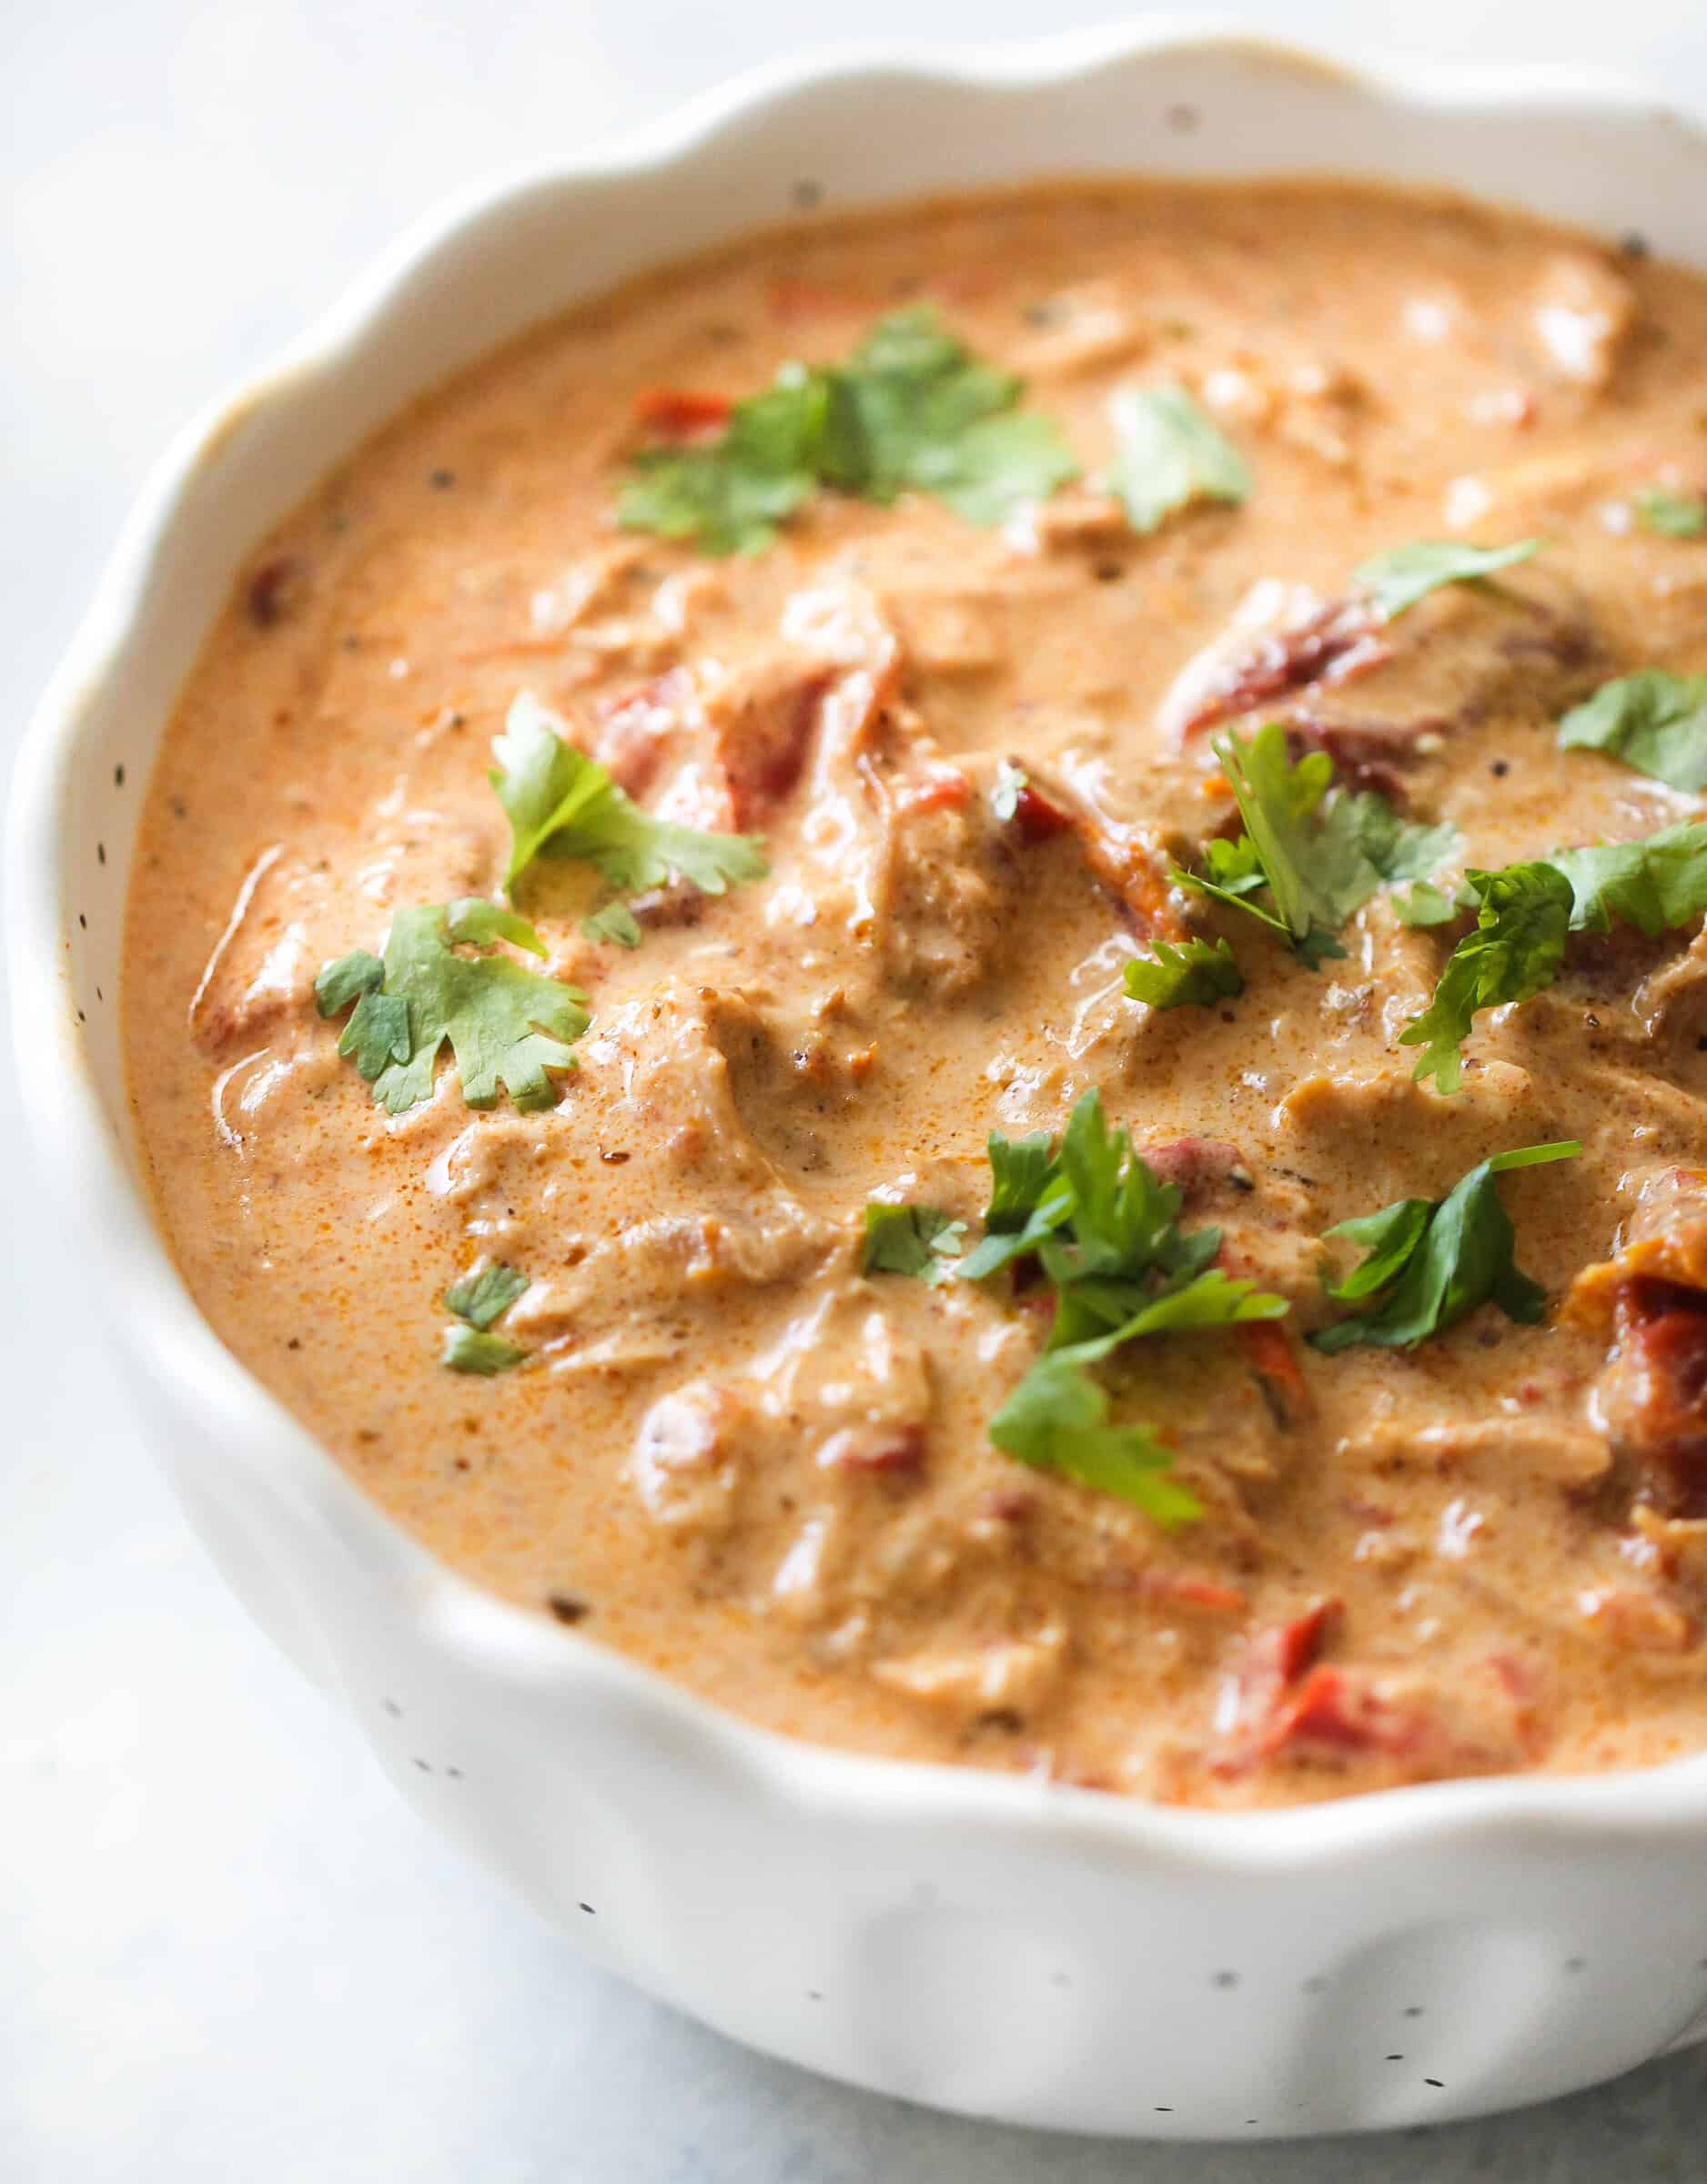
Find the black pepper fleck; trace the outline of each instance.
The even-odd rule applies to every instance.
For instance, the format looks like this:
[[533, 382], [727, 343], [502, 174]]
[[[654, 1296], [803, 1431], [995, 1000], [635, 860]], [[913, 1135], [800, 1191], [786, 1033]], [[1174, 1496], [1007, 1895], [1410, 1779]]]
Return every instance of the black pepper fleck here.
[[453, 489], [457, 481], [455, 472], [447, 468], [439, 467], [433, 470], [429, 474], [429, 483], [434, 489], [442, 490]]
[[106, 861], [106, 854], [104, 843], [97, 843], [97, 863], [104, 866]]
[[85, 914], [79, 912], [78, 916], [79, 928], [87, 930], [87, 919]]
[[795, 182], [791, 192], [792, 201], [796, 207], [803, 209], [810, 209], [821, 203], [823, 194], [823, 187], [818, 181], [809, 178], [803, 178]]
[[1631, 259], [1640, 261], [1649, 258], [1651, 247], [1646, 237], [1640, 232], [1632, 230], [1626, 233], [1621, 238], [1619, 248], [1622, 255]]
[[1497, 759], [1491, 763], [1490, 771], [1495, 778], [1504, 778], [1510, 772], [1509, 762], [1502, 759]]
[[597, 1916], [593, 1906], [584, 1901], [579, 1904], [580, 1910], [583, 1913], [590, 1916]]
[[553, 1593], [548, 1597], [548, 1607], [554, 1618], [563, 1624], [571, 1626], [584, 1620], [591, 1611], [588, 1603], [566, 1593]]
[[114, 767], [114, 784], [116, 788], [122, 788], [125, 783], [126, 775], [126, 769], [122, 763]]

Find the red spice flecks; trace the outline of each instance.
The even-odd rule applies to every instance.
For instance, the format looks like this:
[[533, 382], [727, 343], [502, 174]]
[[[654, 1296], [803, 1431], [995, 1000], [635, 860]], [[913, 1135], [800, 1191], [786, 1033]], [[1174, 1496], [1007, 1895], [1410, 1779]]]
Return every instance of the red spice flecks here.
[[259, 628], [272, 628], [297, 610], [306, 596], [308, 586], [307, 570], [298, 557], [281, 554], [260, 565], [249, 581], [247, 601], [250, 620]]

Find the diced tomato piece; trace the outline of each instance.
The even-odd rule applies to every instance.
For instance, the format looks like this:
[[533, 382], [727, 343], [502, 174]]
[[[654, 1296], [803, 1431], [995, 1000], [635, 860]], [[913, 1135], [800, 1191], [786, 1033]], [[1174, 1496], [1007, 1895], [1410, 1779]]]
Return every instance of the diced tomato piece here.
[[733, 404], [731, 397], [716, 391], [661, 387], [646, 389], [636, 398], [633, 413], [637, 423], [660, 438], [681, 440], [704, 438], [722, 431], [728, 424]]
[[964, 770], [945, 764], [934, 767], [898, 791], [897, 801], [902, 808], [912, 811], [955, 810], [964, 808], [971, 797], [971, 784]]
[[1043, 842], [1072, 828], [1073, 823], [1070, 815], [1028, 783], [1020, 786], [1015, 795], [1013, 823], [1023, 841], [1030, 845]]

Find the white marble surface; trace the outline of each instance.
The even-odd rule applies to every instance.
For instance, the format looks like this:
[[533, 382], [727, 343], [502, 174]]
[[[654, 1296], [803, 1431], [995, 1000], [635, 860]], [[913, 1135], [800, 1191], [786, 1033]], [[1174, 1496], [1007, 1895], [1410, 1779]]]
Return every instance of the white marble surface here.
[[[1403, 2139], [1231, 2151], [1055, 2141], [924, 2116], [746, 2057], [597, 1976], [399, 1807], [349, 1732], [274, 1657], [220, 1589], [136, 1446], [101, 1339], [102, 1304], [15, 1163], [0, 1172], [0, 1362], [9, 1421], [0, 1450], [0, 2179], [6, 2184], [552, 2184], [1022, 2183], [1350, 2184], [1377, 2177], [1538, 2184], [1700, 2179], [1707, 2168], [1707, 2074], [1688, 2056], [1546, 2111]], [[821, 26], [867, 36], [1004, 35], [1126, 12], [1074, 0], [1045, 13], [1025, 0], [866, 0], [856, 17], [809, 17], [780, 0], [586, 0], [566, 8], [474, 0], [64, 0], [56, 7], [0, 6], [0, 428], [6, 508], [0, 538], [0, 746], [5, 754], [81, 604], [141, 470], [172, 426], [223, 383], [254, 367], [409, 216], [488, 170], [617, 126]], [[1702, 0], [1434, 0], [1426, 10], [1373, 0], [1248, 0], [1248, 16], [1352, 49], [1612, 62], [1707, 109]], [[15, 1086], [0, 1069], [0, 1146], [14, 1143]]]

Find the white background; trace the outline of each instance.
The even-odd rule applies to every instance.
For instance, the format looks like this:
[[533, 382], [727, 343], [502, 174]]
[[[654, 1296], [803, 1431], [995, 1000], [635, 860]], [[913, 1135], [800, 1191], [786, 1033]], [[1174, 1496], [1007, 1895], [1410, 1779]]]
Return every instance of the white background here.
[[[352, 1736], [266, 1647], [216, 1582], [137, 1448], [105, 1351], [103, 1299], [14, 1159], [0, 1184], [0, 2184], [1369, 2184], [1376, 2178], [1565, 2184], [1700, 2179], [1707, 2169], [1707, 2075], [1695, 2055], [1534, 2115], [1393, 2140], [1233, 2151], [1056, 2141], [930, 2117], [751, 2058], [600, 1977], [400, 1808]], [[291, 336], [403, 222], [492, 169], [581, 145], [731, 71], [814, 37], [999, 36], [1118, 18], [1120, 7], [994, 0], [864, 0], [854, 17], [760, 0], [607, 0], [549, 8], [467, 0], [0, 0], [0, 763], [63, 643], [145, 466], [183, 417]], [[1707, 111], [1707, 11], [1702, 0], [1247, 1], [1250, 19], [1352, 52], [1611, 63]], [[15, 1084], [0, 1068], [0, 1147], [16, 1145]]]

